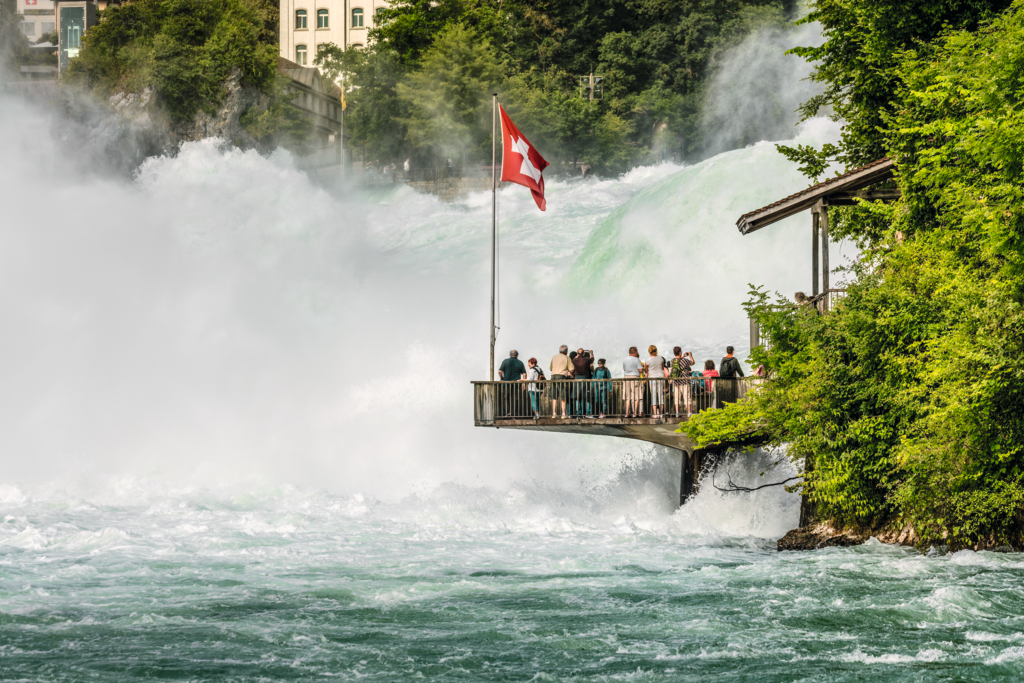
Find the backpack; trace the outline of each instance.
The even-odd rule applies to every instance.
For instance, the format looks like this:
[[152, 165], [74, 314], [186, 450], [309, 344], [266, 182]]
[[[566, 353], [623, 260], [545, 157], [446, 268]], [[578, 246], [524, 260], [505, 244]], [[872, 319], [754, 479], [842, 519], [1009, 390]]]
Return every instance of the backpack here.
[[546, 381], [546, 377], [542, 369], [541, 369], [538, 364], [537, 368], [539, 375], [537, 382], [538, 381]]
[[720, 366], [720, 376], [724, 378], [733, 378], [737, 376], [737, 371], [739, 368], [739, 361], [734, 357], [730, 358], [724, 358]]

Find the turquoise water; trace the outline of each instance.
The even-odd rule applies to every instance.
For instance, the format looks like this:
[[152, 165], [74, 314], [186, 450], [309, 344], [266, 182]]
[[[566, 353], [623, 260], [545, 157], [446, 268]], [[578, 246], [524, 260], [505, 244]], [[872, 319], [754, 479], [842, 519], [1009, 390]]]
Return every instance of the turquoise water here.
[[[679, 456], [664, 449], [621, 439], [473, 429], [470, 381], [487, 377], [489, 197], [484, 193], [450, 205], [403, 189], [373, 194], [314, 185], [284, 153], [270, 158], [223, 148], [214, 139], [185, 145], [176, 157], [148, 159], [132, 179], [103, 172], [102, 144], [79, 153], [62, 142], [60, 119], [0, 96], [0, 314], [4, 375], [0, 392], [0, 673], [2, 681], [431, 679], [448, 680], [1016, 680], [1024, 659], [1020, 556], [979, 553], [929, 556], [884, 545], [780, 555], [774, 541], [798, 522], [798, 499], [776, 487], [750, 495], [724, 494], [709, 486], [678, 510]], [[734, 228], [737, 215], [803, 187], [801, 177], [764, 142], [690, 167], [658, 164], [613, 180], [552, 180], [545, 215], [516, 187], [501, 192], [501, 348], [546, 360], [562, 342], [596, 349], [617, 373], [628, 346], [685, 344], [700, 358], [719, 358], [726, 342], [744, 346], [746, 283], [760, 282], [787, 295], [809, 281], [809, 226], [797, 219], [742, 239]], [[793, 467], [779, 453], [748, 456], [727, 465], [736, 483], [786, 479]], [[797, 131], [804, 144], [835, 140], [838, 126], [819, 119]]]
[[206, 490], [122, 491], [103, 502], [54, 494], [36, 500], [8, 490], [0, 551], [0, 666], [4, 680], [403, 680], [412, 679], [529, 681], [534, 680], [1015, 680], [1024, 661], [1024, 565], [1019, 556], [967, 552], [933, 557], [873, 542], [859, 548], [778, 554], [769, 538], [698, 533], [681, 512], [643, 521], [604, 518], [609, 501], [587, 496], [551, 502], [550, 491], [525, 491], [518, 502], [509, 502], [509, 493], [456, 487], [394, 504], [286, 487], [228, 494]]

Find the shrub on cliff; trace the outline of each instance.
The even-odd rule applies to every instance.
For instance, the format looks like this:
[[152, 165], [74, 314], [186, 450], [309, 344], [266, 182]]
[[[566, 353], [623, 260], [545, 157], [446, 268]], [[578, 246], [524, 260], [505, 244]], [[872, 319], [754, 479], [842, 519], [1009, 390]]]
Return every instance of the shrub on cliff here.
[[269, 92], [273, 89], [276, 70], [277, 47], [268, 37], [266, 12], [257, 0], [136, 0], [129, 4], [111, 7], [103, 13], [102, 21], [85, 34], [79, 57], [70, 62], [67, 79], [108, 93], [120, 90], [135, 92], [152, 85], [166, 109], [174, 120], [190, 119], [200, 110], [213, 111], [220, 100], [223, 83], [236, 68], [242, 74], [242, 83]]
[[[772, 346], [754, 350], [753, 360], [770, 368], [774, 380], [748, 402], [696, 418], [684, 430], [704, 444], [757, 433], [777, 445], [788, 443], [791, 455], [807, 462], [803, 487], [823, 517], [847, 524], [911, 523], [923, 543], [947, 543], [955, 547], [1003, 543], [1024, 544], [1024, 217], [1024, 51], [1024, 0], [1018, 0], [1003, 15], [974, 31], [951, 31], [932, 43], [902, 53], [892, 76], [898, 83], [894, 100], [881, 113], [883, 152], [896, 161], [902, 200], [887, 205], [866, 203], [832, 210], [836, 237], [856, 239], [865, 250], [848, 274], [847, 296], [827, 317], [756, 291], [748, 308], [764, 327]], [[854, 150], [857, 139], [843, 143]]]

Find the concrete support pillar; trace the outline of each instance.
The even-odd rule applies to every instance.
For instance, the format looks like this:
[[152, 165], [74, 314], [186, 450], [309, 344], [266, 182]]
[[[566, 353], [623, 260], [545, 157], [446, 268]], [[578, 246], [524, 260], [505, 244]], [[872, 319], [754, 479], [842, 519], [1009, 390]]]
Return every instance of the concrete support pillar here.
[[679, 504], [681, 508], [692, 495], [694, 482], [693, 471], [692, 467], [693, 461], [690, 453], [684, 450], [679, 452], [682, 454], [681, 463], [680, 495]]

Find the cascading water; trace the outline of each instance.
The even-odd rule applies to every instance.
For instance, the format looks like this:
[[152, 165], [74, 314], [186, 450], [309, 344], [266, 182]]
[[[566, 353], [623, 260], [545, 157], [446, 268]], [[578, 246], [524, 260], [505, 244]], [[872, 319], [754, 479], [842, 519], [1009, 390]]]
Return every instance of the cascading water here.
[[[1017, 559], [984, 553], [928, 558], [879, 544], [800, 555], [774, 553], [774, 540], [797, 522], [797, 498], [777, 487], [746, 495], [721, 492], [706, 481], [696, 499], [677, 511], [679, 462], [669, 451], [625, 440], [473, 429], [469, 381], [486, 377], [489, 195], [448, 205], [406, 189], [338, 194], [316, 187], [283, 153], [269, 158], [222, 148], [214, 139], [188, 144], [174, 157], [147, 159], [132, 181], [107, 176], [50, 136], [47, 114], [0, 96], [0, 303], [5, 381], [0, 382], [0, 513], [0, 669], [8, 679], [281, 679], [364, 678], [672, 680], [722, 675], [773, 680], [889, 677], [966, 663], [993, 680], [1011, 674], [1023, 656]], [[790, 293], [806, 286], [810, 270], [809, 229], [799, 218], [741, 239], [735, 218], [801, 187], [803, 181], [769, 144], [761, 143], [685, 167], [668, 164], [636, 169], [616, 180], [551, 181], [545, 215], [515, 187], [502, 193], [501, 347], [546, 360], [561, 343], [594, 347], [617, 370], [628, 345], [688, 346], [701, 358], [719, 358], [726, 342], [745, 347], [743, 302], [749, 281]], [[734, 481], [750, 485], [787, 477], [792, 468], [762, 453], [735, 457], [724, 466]], [[837, 139], [837, 125], [818, 119], [798, 129], [798, 141], [815, 144]]]

